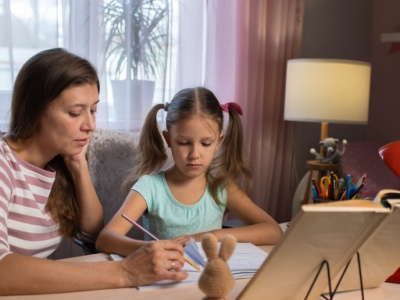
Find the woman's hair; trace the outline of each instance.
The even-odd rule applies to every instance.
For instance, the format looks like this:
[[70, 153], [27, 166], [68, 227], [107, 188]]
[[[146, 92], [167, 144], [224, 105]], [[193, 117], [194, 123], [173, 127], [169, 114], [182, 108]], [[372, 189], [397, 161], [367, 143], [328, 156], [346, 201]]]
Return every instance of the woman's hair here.
[[[61, 48], [55, 48], [40, 52], [29, 59], [21, 68], [16, 79], [13, 91], [11, 109], [11, 119], [8, 133], [11, 140], [25, 140], [31, 138], [38, 128], [41, 119], [50, 102], [59, 96], [63, 90], [72, 86], [78, 86], [86, 84], [96, 84], [99, 92], [100, 86], [96, 70], [90, 62]], [[59, 222], [61, 232], [68, 237], [74, 236], [79, 230], [79, 212], [77, 207], [75, 190], [71, 176], [61, 156], [58, 155], [48, 163], [56, 172], [56, 178], [48, 200], [47, 207], [52, 217]]]
[[[155, 105], [150, 111], [147, 116], [142, 129], [138, 148], [139, 152], [137, 164], [132, 173], [124, 182], [123, 187], [125, 192], [132, 187], [132, 186], [141, 176], [159, 171], [165, 163], [167, 158], [166, 147], [157, 122], [157, 114], [160, 109], [167, 110], [166, 123], [167, 130], [174, 124], [183, 120], [189, 119], [195, 116], [199, 116], [216, 121], [218, 125], [219, 134], [223, 129], [224, 120], [222, 107], [213, 92], [203, 87], [196, 87], [181, 90], [174, 97], [170, 103]], [[245, 179], [245, 188], [249, 193], [252, 183], [252, 174], [244, 159], [243, 132], [241, 121], [236, 109], [229, 107], [229, 122], [223, 139], [218, 152], [211, 165], [208, 171], [208, 182], [210, 187], [210, 191], [215, 201], [219, 204], [218, 193], [218, 188], [229, 181], [233, 181], [239, 184]]]

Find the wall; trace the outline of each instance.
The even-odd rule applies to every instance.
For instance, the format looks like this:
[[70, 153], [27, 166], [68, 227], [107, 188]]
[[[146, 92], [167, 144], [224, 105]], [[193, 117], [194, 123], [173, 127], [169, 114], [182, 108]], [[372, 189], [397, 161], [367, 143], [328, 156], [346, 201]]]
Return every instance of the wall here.
[[[400, 120], [399, 116], [400, 108], [400, 51], [389, 54], [391, 43], [382, 43], [380, 39], [382, 33], [400, 32], [400, 1], [396, 0], [374, 0], [371, 61], [372, 65], [371, 100], [369, 118], [369, 123], [367, 127], [367, 139], [387, 142], [400, 139]], [[400, 41], [398, 45], [400, 48]]]
[[[400, 111], [400, 102], [398, 98], [400, 94], [400, 52], [388, 55], [390, 44], [380, 42], [380, 33], [400, 32], [400, 1], [396, 0], [305, 0], [305, 11], [301, 53], [300, 58], [333, 58], [358, 60], [371, 62], [371, 86], [369, 116], [368, 125], [351, 125], [329, 124], [329, 136], [341, 139], [347, 139], [349, 143], [353, 141], [371, 140], [380, 142], [384, 144], [396, 139], [400, 139], [400, 119], [398, 115]], [[298, 145], [296, 161], [297, 173], [300, 179], [306, 172], [305, 161], [314, 158], [309, 152], [310, 147], [318, 149], [318, 143], [320, 139], [320, 123], [313, 123], [297, 122], [296, 127], [296, 144]]]

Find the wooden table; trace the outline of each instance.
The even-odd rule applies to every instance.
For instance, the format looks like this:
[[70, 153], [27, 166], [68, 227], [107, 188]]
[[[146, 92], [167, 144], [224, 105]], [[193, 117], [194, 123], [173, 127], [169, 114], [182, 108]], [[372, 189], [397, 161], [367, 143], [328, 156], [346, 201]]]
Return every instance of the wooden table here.
[[[182, 284], [158, 289], [144, 290], [138, 290], [134, 288], [127, 288], [100, 290], [69, 293], [61, 293], [45, 295], [11, 296], [6, 296], [0, 297], [1, 300], [70, 300], [74, 299], [95, 300], [121, 300], [125, 299], [134, 300], [147, 300], [151, 299], [164, 300], [199, 300], [203, 299], [204, 295], [199, 289], [196, 284], [190, 284], [186, 285]], [[400, 284], [393, 284], [385, 283], [378, 288], [365, 290], [365, 300], [396, 300], [400, 299]], [[101, 261], [105, 261], [110, 259], [108, 255], [104, 254], [96, 254], [66, 259], [72, 261], [88, 262]], [[235, 281], [235, 286], [229, 295], [231, 299], [236, 299], [250, 279], [240, 279]], [[334, 300], [346, 300], [361, 299], [361, 294], [359, 290], [352, 292], [338, 293], [334, 296]], [[260, 248], [269, 253], [273, 246], [261, 246]]]

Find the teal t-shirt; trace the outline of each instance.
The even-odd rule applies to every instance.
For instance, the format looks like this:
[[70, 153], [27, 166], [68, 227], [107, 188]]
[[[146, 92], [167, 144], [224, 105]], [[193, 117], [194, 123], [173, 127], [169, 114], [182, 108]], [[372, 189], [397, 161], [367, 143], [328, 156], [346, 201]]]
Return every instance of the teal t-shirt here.
[[[160, 239], [171, 239], [177, 236], [186, 235], [222, 228], [222, 223], [226, 205], [226, 189], [220, 189], [218, 195], [220, 200], [223, 205], [219, 206], [212, 197], [207, 187], [201, 199], [195, 205], [185, 205], [177, 201], [171, 193], [166, 181], [164, 172], [152, 175], [146, 175], [140, 178], [134, 185], [132, 189], [140, 193], [146, 201], [148, 208], [148, 213], [143, 216], [143, 226]], [[152, 239], [145, 235], [146, 240]]]

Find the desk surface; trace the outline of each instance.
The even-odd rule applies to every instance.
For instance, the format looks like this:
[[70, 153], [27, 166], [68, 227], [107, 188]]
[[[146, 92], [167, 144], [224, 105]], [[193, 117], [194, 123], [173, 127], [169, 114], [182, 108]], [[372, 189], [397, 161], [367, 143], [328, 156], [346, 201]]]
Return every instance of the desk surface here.
[[[67, 293], [43, 295], [17, 296], [4, 296], [0, 297], [1, 300], [70, 300], [74, 299], [96, 300], [100, 299], [105, 300], [109, 299], [116, 300], [128, 299], [133, 300], [155, 299], [162, 300], [201, 300], [205, 296], [195, 284], [190, 284], [186, 285], [182, 284], [158, 289], [146, 290], [138, 290], [134, 288], [126, 288]], [[364, 295], [366, 300], [398, 300], [400, 296], [400, 284], [383, 283], [379, 288], [365, 290]], [[109, 256], [105, 254], [89, 255], [67, 259], [65, 260], [73, 261], [88, 262], [109, 260]], [[236, 299], [250, 279], [240, 279], [235, 281], [235, 286], [229, 295], [229, 299]], [[334, 298], [336, 300], [346, 300], [361, 299], [361, 295], [360, 291], [337, 293]], [[269, 253], [273, 246], [261, 246], [260, 248]]]

